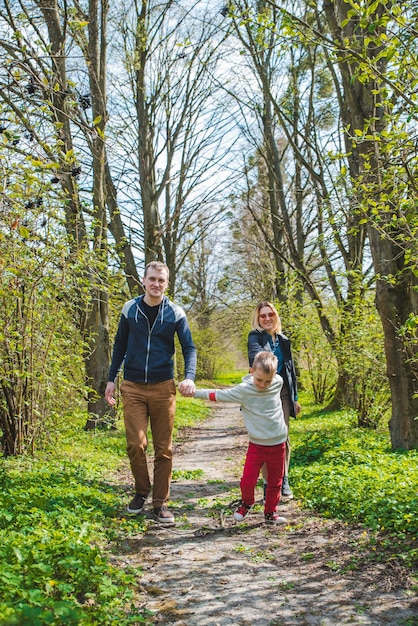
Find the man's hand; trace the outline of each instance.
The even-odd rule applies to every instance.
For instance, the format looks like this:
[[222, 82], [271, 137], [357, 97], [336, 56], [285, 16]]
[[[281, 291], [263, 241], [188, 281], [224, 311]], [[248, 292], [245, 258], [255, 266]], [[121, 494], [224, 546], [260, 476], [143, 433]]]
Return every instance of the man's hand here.
[[302, 409], [300, 404], [299, 404], [296, 400], [294, 404], [295, 408], [295, 411], [296, 415], [300, 414]]
[[195, 392], [195, 385], [194, 381], [189, 379], [185, 379], [181, 383], [180, 382], [178, 387], [179, 391], [183, 397], [193, 397]]
[[107, 384], [105, 391], [105, 399], [108, 403], [109, 405], [114, 406], [116, 403], [116, 399], [114, 398], [115, 384], [114, 382], [109, 381]]

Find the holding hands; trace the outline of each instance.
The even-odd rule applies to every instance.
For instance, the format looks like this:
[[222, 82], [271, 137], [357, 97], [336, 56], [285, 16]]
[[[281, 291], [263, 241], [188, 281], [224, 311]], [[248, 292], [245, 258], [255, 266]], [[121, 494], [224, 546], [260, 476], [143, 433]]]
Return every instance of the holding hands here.
[[[178, 389], [183, 397], [193, 397], [195, 392], [195, 384], [193, 380], [189, 379], [186, 379], [179, 383]], [[108, 403], [112, 406], [116, 405], [116, 401], [114, 397], [115, 383], [111, 382], [108, 382], [106, 387], [105, 394], [105, 398]]]
[[195, 392], [195, 384], [193, 380], [189, 379], [186, 379], [179, 383], [178, 387], [179, 391], [183, 397], [193, 397]]

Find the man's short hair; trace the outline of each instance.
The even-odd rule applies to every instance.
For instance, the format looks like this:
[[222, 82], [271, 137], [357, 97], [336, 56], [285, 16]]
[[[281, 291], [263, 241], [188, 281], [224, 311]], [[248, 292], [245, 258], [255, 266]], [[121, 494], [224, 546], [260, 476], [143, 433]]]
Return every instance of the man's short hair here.
[[149, 270], [164, 271], [167, 273], [167, 278], [169, 278], [169, 270], [168, 266], [164, 263], [159, 261], [151, 261], [146, 265], [145, 270], [144, 277], [146, 277]]
[[261, 368], [266, 374], [277, 373], [278, 362], [277, 358], [272, 351], [262, 351], [257, 353], [255, 357], [253, 362], [252, 369]]

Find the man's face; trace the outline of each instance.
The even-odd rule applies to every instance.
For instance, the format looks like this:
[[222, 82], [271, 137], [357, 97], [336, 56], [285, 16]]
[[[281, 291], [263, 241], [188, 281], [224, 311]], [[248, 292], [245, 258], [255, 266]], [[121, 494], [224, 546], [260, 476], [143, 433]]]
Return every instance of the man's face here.
[[164, 270], [158, 270], [150, 268], [147, 273], [147, 274], [143, 279], [143, 284], [145, 291], [146, 296], [152, 300], [156, 300], [161, 301], [165, 291], [168, 286], [168, 281], [167, 272]]
[[254, 384], [258, 391], [265, 391], [271, 384], [273, 380], [275, 373], [267, 373], [260, 367], [255, 368], [251, 368], [251, 372], [253, 377]]

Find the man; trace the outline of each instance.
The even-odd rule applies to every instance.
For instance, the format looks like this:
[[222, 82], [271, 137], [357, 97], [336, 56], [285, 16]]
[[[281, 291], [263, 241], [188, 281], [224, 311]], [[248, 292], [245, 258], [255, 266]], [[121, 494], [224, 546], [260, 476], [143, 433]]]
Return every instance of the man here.
[[104, 398], [110, 405], [114, 405], [115, 380], [121, 366], [124, 361], [124, 379], [121, 386], [126, 431], [127, 451], [135, 484], [135, 495], [128, 507], [128, 513], [134, 515], [143, 511], [151, 486], [147, 463], [147, 429], [150, 422], [154, 448], [154, 468], [152, 501], [155, 519], [164, 526], [174, 526], [175, 516], [167, 509], [172, 471], [172, 438], [176, 401], [176, 391], [173, 374], [174, 339], [176, 332], [182, 349], [185, 367], [185, 380], [179, 385], [182, 392], [193, 394], [195, 390], [196, 351], [184, 311], [172, 302], [164, 294], [169, 282], [169, 271], [167, 266], [160, 262], [151, 262], [146, 266], [143, 284], [145, 294], [126, 302], [123, 308], [114, 344], [113, 354]]

